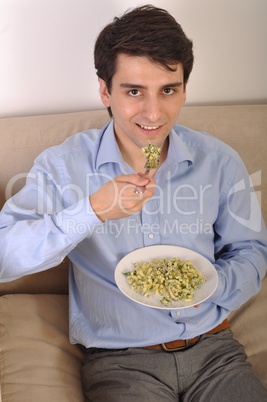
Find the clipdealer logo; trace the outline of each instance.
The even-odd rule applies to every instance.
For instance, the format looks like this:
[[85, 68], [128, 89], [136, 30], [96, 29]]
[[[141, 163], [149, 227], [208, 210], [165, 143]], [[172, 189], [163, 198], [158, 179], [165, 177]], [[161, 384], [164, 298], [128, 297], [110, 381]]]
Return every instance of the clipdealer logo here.
[[232, 218], [243, 226], [257, 233], [261, 231], [262, 216], [260, 207], [261, 201], [261, 191], [254, 191], [254, 187], [257, 187], [261, 185], [261, 171], [257, 171], [249, 176], [250, 196], [250, 213], [248, 217], [243, 217], [239, 215], [237, 211], [233, 211], [231, 208], [231, 198], [238, 194], [240, 192], [246, 190], [246, 184], [244, 179], [241, 180], [234, 185], [230, 190], [227, 197], [227, 206], [229, 214]]
[[[41, 214], [44, 213], [53, 214], [55, 211], [60, 210], [65, 193], [71, 196], [74, 201], [73, 206], [68, 208], [65, 212], [67, 215], [74, 216], [82, 206], [76, 201], [83, 198], [85, 194], [89, 194], [89, 179], [94, 175], [89, 175], [86, 182], [86, 188], [83, 189], [73, 183], [62, 187], [58, 186], [54, 187], [52, 184], [53, 178], [49, 176], [45, 177], [40, 171], [36, 174], [31, 174], [21, 173], [14, 176], [7, 184], [5, 194], [9, 207], [16, 213], [37, 213]], [[261, 171], [257, 171], [249, 176], [249, 183], [243, 179], [233, 185], [230, 189], [227, 195], [227, 209], [230, 216], [241, 225], [257, 233], [261, 232], [262, 218], [261, 210], [259, 206], [261, 199], [261, 190], [254, 191], [254, 187], [261, 187]], [[200, 215], [203, 215], [204, 201], [204, 195], [211, 187], [212, 185], [200, 186], [198, 190], [187, 184], [182, 184], [176, 191], [172, 200], [172, 205], [180, 215], [195, 215], [196, 211], [192, 205], [193, 210], [182, 209], [179, 203], [186, 200], [191, 201], [198, 201]], [[12, 198], [17, 183], [21, 180], [25, 181], [26, 177], [38, 183], [35, 187], [35, 202], [32, 202], [33, 209], [26, 211], [22, 206], [16, 205], [16, 199]], [[248, 216], [242, 216], [242, 210], [238, 211], [234, 206], [237, 203], [232, 203], [232, 199], [242, 195], [242, 191], [249, 199], [250, 207]], [[148, 214], [161, 212], [161, 207], [156, 211], [151, 212], [146, 210], [146, 205], [144, 208]], [[162, 195], [161, 191], [158, 196], [159, 200], [159, 206], [164, 205], [160, 202]], [[167, 202], [167, 207], [170, 208], [170, 198]], [[185, 196], [182, 191], [188, 191]], [[248, 193], [248, 185], [250, 190]], [[111, 179], [107, 176], [106, 179]]]

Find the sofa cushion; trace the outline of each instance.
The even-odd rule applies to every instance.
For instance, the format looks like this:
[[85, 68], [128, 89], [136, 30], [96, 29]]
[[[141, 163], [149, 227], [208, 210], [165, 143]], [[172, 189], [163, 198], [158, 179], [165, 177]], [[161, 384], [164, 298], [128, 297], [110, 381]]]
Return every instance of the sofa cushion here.
[[81, 386], [80, 374], [82, 362], [82, 351], [79, 346], [70, 344], [68, 338], [68, 295], [7, 295], [0, 297], [0, 382], [2, 402], [74, 402], [84, 401]]
[[266, 328], [267, 306], [267, 276], [265, 276], [262, 283], [262, 287], [260, 292], [237, 310], [230, 314], [230, 320], [235, 337], [237, 339], [245, 346], [245, 350], [256, 374], [262, 381], [267, 388], [267, 343]]

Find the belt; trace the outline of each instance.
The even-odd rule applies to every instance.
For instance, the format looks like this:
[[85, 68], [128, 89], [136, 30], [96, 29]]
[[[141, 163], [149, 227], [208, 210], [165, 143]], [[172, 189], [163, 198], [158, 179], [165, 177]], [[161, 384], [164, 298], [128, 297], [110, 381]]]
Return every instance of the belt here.
[[[176, 340], [160, 344], [149, 346], [144, 347], [144, 349], [159, 350], [163, 350], [167, 352], [172, 352], [191, 347], [195, 345], [199, 340], [201, 336], [201, 335], [190, 339], [182, 340]], [[205, 333], [208, 334], [215, 334], [230, 328], [230, 324], [228, 320], [226, 319], [220, 324], [211, 330]]]

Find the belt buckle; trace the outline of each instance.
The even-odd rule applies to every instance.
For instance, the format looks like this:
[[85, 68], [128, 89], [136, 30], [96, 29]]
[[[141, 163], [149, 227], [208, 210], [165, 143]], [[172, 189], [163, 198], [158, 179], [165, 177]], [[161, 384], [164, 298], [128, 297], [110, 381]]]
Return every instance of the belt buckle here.
[[191, 342], [191, 340], [189, 339], [182, 340], [186, 343], [185, 344], [184, 346], [172, 347], [174, 348], [170, 347], [170, 348], [166, 346], [166, 343], [162, 343], [161, 346], [164, 351], [169, 352], [173, 352], [185, 349], [187, 349], [193, 346], [198, 342], [199, 338], [198, 336], [196, 342]]
[[178, 346], [175, 348], [168, 348], [168, 346], [166, 346], [166, 343], [162, 343], [161, 346], [164, 351], [165, 349], [165, 352], [177, 352], [179, 350], [188, 348], [190, 346], [189, 341], [189, 339], [186, 339], [184, 340], [185, 344], [184, 346]]

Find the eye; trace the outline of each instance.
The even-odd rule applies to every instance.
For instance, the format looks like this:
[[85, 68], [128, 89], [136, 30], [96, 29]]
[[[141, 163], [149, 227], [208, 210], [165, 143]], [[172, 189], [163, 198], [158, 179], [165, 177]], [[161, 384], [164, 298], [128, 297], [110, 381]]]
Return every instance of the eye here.
[[170, 95], [176, 92], [175, 89], [171, 88], [164, 88], [163, 92], [165, 93], [163, 94]]
[[129, 91], [128, 94], [134, 97], [139, 95], [140, 93], [141, 92], [137, 89], [133, 89]]

